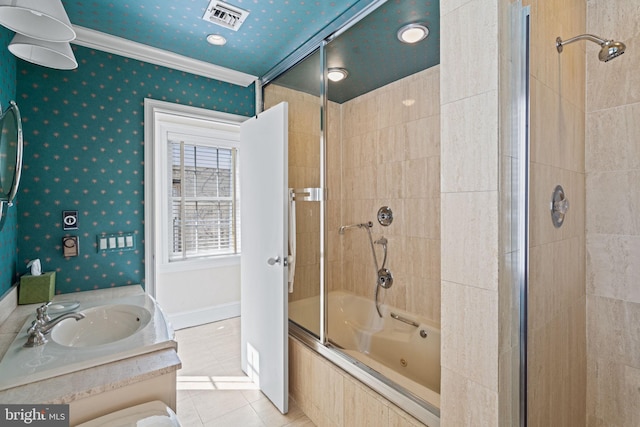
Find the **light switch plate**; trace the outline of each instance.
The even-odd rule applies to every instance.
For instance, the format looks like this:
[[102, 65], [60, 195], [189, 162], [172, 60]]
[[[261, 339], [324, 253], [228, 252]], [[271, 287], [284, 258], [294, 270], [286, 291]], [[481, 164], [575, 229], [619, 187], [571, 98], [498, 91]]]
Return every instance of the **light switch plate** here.
[[135, 239], [135, 232], [120, 232], [118, 233], [104, 233], [96, 236], [96, 245], [98, 253], [117, 252], [136, 250]]

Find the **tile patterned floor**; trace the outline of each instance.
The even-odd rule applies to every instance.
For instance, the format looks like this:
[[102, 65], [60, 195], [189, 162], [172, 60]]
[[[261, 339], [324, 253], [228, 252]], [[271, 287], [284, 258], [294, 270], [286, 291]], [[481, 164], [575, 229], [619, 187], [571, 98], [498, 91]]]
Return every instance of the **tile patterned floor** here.
[[177, 413], [181, 422], [184, 427], [226, 427], [281, 427], [285, 426], [308, 427], [315, 426], [293, 401], [289, 401], [289, 413], [283, 416], [273, 405], [249, 380], [240, 368], [240, 317], [176, 331], [176, 338], [178, 342], [178, 353], [182, 361], [182, 369], [178, 371], [177, 388]]

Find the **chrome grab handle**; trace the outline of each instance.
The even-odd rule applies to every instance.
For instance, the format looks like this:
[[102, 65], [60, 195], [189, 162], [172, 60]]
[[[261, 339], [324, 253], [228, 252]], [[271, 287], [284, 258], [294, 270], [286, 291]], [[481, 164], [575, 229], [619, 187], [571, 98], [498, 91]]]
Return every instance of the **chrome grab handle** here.
[[391, 311], [390, 315], [393, 319], [397, 320], [415, 327], [419, 327], [421, 325], [420, 324], [413, 320], [403, 317], [392, 312]]
[[298, 201], [309, 201], [314, 202], [326, 200], [326, 190], [323, 188], [301, 188], [297, 189], [293, 188], [289, 188], [289, 195], [290, 199]]

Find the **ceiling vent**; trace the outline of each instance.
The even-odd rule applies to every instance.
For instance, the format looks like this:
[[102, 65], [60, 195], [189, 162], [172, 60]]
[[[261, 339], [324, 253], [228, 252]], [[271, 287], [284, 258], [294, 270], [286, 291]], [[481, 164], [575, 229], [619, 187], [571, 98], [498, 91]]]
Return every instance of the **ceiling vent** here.
[[211, 0], [202, 18], [203, 20], [237, 31], [240, 27], [250, 12], [224, 2], [217, 0]]

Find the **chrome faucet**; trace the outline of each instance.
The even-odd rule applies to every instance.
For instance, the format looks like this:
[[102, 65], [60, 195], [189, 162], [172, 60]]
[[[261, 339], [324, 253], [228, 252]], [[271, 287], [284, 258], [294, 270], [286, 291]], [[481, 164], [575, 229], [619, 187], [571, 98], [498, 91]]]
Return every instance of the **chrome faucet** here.
[[50, 302], [41, 306], [36, 309], [36, 318], [27, 332], [29, 335], [24, 347], [31, 347], [43, 345], [48, 342], [48, 340], [45, 335], [49, 333], [57, 324], [66, 319], [73, 318], [77, 321], [86, 317], [82, 312], [72, 312], [63, 314], [53, 319], [50, 318], [47, 311]]

